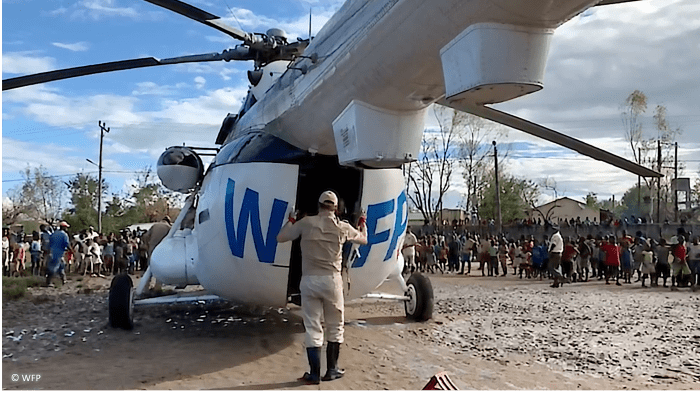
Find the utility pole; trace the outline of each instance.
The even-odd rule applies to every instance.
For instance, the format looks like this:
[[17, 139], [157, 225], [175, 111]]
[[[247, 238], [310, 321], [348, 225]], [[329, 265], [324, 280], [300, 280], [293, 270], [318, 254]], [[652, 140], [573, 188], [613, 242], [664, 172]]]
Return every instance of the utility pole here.
[[[642, 210], [641, 191], [641, 175], [638, 175], [638, 208], [637, 217], [641, 217]], [[639, 164], [643, 163], [642, 162], [641, 157], [641, 148], [638, 148], [638, 154]]]
[[[661, 209], [660, 201], [661, 193], [660, 195], [661, 187], [661, 177], [657, 177], [657, 224], [661, 224], [661, 216], [660, 207]], [[660, 138], [657, 142], [657, 160], [658, 172], [661, 173], [662, 161], [661, 141]]]
[[99, 157], [98, 174], [98, 205], [97, 209], [98, 213], [98, 233], [102, 233], [102, 218], [101, 211], [102, 189], [102, 164], [103, 142], [104, 134], [109, 132], [111, 128], [106, 128], [106, 124], [104, 124], [100, 121], [97, 122], [101, 130], [100, 143]]
[[497, 229], [499, 236], [502, 232], [502, 221], [500, 199], [500, 189], [499, 184], [498, 165], [497, 150], [496, 141], [493, 141], [492, 143], [494, 147], [495, 179], [496, 200], [497, 218]]
[[679, 143], [675, 142], [675, 152], [674, 159], [675, 163], [674, 168], [675, 168], [674, 173], [674, 183], [672, 183], [674, 198], [674, 222], [678, 223], [678, 200], [677, 187], [678, 181], [677, 183], [678, 175], [678, 144]]

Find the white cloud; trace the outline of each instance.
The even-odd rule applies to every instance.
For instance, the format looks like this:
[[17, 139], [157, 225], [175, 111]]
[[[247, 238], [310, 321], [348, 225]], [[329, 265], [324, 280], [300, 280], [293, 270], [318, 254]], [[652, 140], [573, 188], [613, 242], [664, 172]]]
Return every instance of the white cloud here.
[[117, 2], [114, 0], [83, 0], [77, 5], [81, 8], [75, 11], [74, 16], [88, 16], [94, 19], [98, 19], [104, 16], [109, 17], [117, 16], [134, 18], [139, 15], [133, 7], [121, 7], [117, 6]]
[[609, 7], [599, 7], [587, 17], [578, 17], [560, 27], [554, 34], [542, 91], [498, 106], [499, 108], [576, 136], [623, 136], [623, 126], [620, 117], [620, 107], [628, 95], [637, 88], [648, 96], [649, 108], [644, 120], [646, 132], [652, 133], [651, 113], [656, 103], [667, 106], [669, 119], [673, 124], [675, 116], [685, 119], [698, 114], [696, 103], [700, 102], [700, 80], [690, 75], [695, 73], [694, 65], [700, 63], [700, 9], [690, 2], [674, 2], [650, 0]]
[[85, 19], [100, 20], [104, 18], [124, 17], [134, 19], [143, 19], [156, 20], [160, 18], [163, 12], [155, 10], [153, 6], [148, 6], [145, 10], [140, 7], [123, 6], [116, 0], [81, 0], [72, 3], [67, 7], [60, 7], [45, 13], [51, 16], [68, 16], [73, 19]]
[[189, 84], [182, 83], [178, 83], [174, 85], [159, 85], [154, 82], [141, 82], [136, 84], [136, 88], [132, 91], [132, 95], [139, 96], [149, 95], [158, 96], [169, 96], [173, 95], [177, 93], [179, 89], [187, 88]]
[[201, 76], [198, 76], [194, 78], [194, 82], [197, 88], [198, 89], [202, 89], [206, 83], [206, 79]]
[[75, 166], [75, 164], [82, 164], [86, 160], [76, 156], [76, 150], [69, 147], [52, 144], [38, 144], [35, 142], [26, 142], [10, 138], [3, 136], [2, 141], [3, 148], [2, 159], [2, 167], [3, 173], [12, 173], [16, 171], [17, 175], [28, 166], [33, 168], [41, 166], [49, 170], [52, 175], [63, 174], [69, 174], [77, 172], [80, 168]]
[[31, 55], [31, 53], [23, 52], [2, 53], [2, 73], [23, 74], [30, 74], [43, 72], [51, 70], [55, 68], [55, 59], [50, 57], [43, 57]]
[[51, 44], [53, 45], [60, 48], [67, 49], [74, 52], [85, 51], [89, 49], [89, 46], [87, 42], [68, 43], [64, 43], [54, 42]]

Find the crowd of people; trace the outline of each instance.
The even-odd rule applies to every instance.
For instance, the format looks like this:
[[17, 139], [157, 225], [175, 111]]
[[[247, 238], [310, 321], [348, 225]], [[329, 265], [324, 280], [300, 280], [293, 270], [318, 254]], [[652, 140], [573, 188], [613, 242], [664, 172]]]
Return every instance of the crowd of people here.
[[[41, 223], [39, 231], [33, 231], [31, 235], [27, 235], [21, 230], [13, 232], [8, 228], [3, 228], [2, 243], [3, 276], [42, 276], [47, 278], [47, 285], [51, 284], [51, 275], [59, 275], [64, 282], [66, 273], [74, 273], [86, 276], [103, 276], [127, 272], [132, 273], [137, 270], [147, 270], [149, 247], [146, 231], [139, 228], [133, 230], [125, 229], [118, 234], [112, 233], [106, 235], [96, 232], [93, 226], [71, 234], [67, 222], [61, 222], [55, 227]], [[54, 271], [52, 267], [52, 261], [58, 266]]]
[[609, 235], [562, 237], [559, 228], [555, 226], [551, 235], [543, 235], [540, 240], [533, 235], [516, 238], [467, 232], [438, 232], [417, 236], [408, 228], [402, 251], [405, 264], [404, 273], [417, 271], [435, 273], [471, 274], [473, 263], [479, 263], [475, 271], [483, 276], [506, 276], [511, 270], [513, 276], [526, 279], [553, 280], [552, 287], [559, 287], [565, 283], [605, 280], [606, 284], [613, 282], [618, 285], [640, 282], [642, 287], [657, 287], [662, 279], [661, 287], [692, 287], [694, 291], [700, 284], [700, 242], [698, 236], [692, 237], [682, 228], [667, 240], [663, 238], [656, 240], [646, 237], [641, 231], [632, 236], [623, 231], [621, 237]]

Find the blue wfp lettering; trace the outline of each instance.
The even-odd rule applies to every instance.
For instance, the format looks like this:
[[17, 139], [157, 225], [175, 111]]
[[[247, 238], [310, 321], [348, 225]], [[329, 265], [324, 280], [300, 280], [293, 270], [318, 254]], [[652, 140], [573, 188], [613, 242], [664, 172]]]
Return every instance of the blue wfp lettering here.
[[[381, 244], [389, 240], [390, 235], [391, 240], [383, 261], [387, 261], [391, 258], [399, 239], [404, 233], [407, 227], [408, 213], [404, 213], [404, 205], [406, 202], [405, 190], [397, 198], [376, 204], [368, 205], [367, 218], [368, 244], [359, 247], [360, 257], [353, 262], [351, 268], [359, 268], [364, 266], [373, 245]], [[377, 233], [377, 229], [378, 221], [396, 211], [396, 215], [394, 224], [393, 235], [391, 228]]]
[[403, 190], [402, 193], [398, 196], [397, 200], [395, 222], [394, 228], [395, 232], [393, 233], [390, 245], [388, 249], [384, 258], [384, 261], [388, 260], [392, 255], [397, 245], [398, 240], [405, 230], [407, 226], [408, 216], [408, 212], [404, 217], [404, 206], [406, 203], [406, 196]]
[[249, 221], [257, 256], [259, 261], [265, 263], [274, 263], [277, 245], [276, 237], [282, 227], [286, 211], [288, 206], [288, 202], [274, 199], [268, 225], [266, 238], [263, 240], [260, 215], [259, 193], [246, 187], [238, 219], [238, 225], [235, 227], [233, 210], [235, 182], [230, 178], [227, 184], [225, 200], [225, 222], [229, 245], [232, 255], [243, 259]]

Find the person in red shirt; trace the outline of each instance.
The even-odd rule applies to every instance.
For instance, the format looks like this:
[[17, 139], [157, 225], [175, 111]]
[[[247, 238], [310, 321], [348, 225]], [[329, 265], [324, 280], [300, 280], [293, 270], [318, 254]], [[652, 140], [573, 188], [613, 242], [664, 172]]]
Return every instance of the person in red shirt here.
[[616, 237], [613, 235], [608, 238], [608, 243], [604, 243], [601, 248], [605, 253], [606, 277], [606, 285], [610, 284], [608, 280], [612, 277], [616, 279], [616, 285], [621, 286], [618, 276], [620, 264], [620, 248], [616, 242]]
[[673, 261], [671, 265], [671, 270], [672, 290], [676, 290], [676, 286], [680, 287], [683, 281], [683, 278], [691, 273], [686, 259], [687, 251], [685, 245], [685, 240], [683, 236], [673, 236], [671, 240], [672, 245], [671, 250], [673, 257]]
[[574, 246], [570, 238], [567, 235], [564, 239], [565, 246], [562, 255], [562, 263], [561, 261], [563, 275], [569, 282], [572, 277], [573, 268], [573, 264], [576, 257], [579, 253], [578, 249]]

